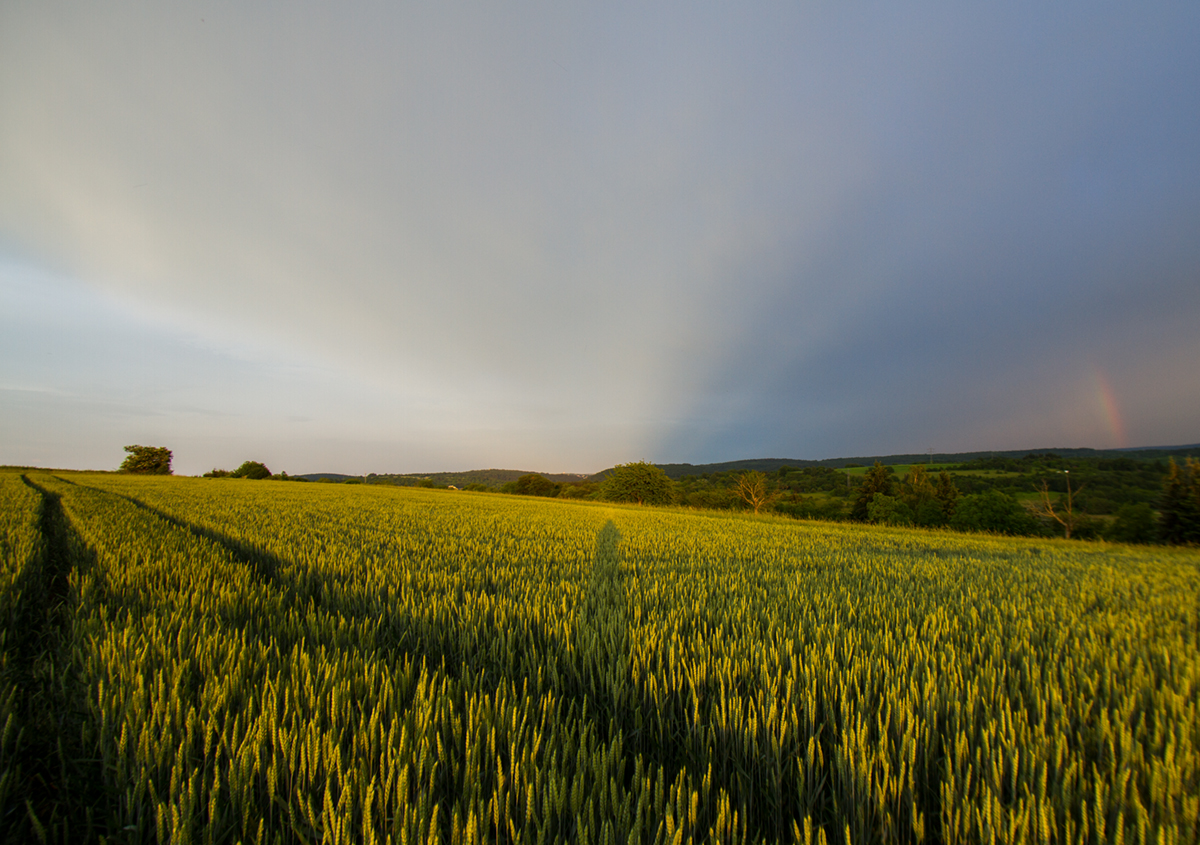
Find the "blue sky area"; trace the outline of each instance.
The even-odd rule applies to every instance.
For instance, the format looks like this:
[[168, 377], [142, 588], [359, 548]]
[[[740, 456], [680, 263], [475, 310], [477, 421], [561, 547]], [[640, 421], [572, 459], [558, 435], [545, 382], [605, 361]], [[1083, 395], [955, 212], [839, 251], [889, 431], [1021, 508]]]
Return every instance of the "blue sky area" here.
[[904, 452], [1191, 443], [1200, 440], [1200, 11], [1195, 2], [618, 4], [306, 3], [14, 3], [0, 5], [0, 463], [106, 469], [120, 464], [124, 444], [168, 445], [187, 475], [258, 459], [277, 471], [403, 472], [501, 467], [584, 473], [629, 460], [696, 463], [754, 457], [814, 458]]

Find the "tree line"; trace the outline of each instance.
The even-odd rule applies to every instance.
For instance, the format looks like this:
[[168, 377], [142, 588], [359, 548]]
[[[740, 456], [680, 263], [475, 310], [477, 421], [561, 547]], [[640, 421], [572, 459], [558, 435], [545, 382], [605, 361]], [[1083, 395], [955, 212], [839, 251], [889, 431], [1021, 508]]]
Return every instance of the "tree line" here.
[[802, 518], [989, 532], [1016, 536], [1057, 536], [1131, 543], [1200, 544], [1200, 462], [1187, 457], [1182, 467], [1170, 459], [1166, 465], [1129, 459], [1065, 459], [1050, 453], [1018, 459], [982, 459], [935, 472], [920, 464], [912, 465], [901, 479], [891, 467], [877, 462], [860, 477], [825, 466], [794, 468], [784, 466], [775, 471], [735, 470], [670, 479], [662, 469], [646, 461], [616, 466], [601, 479], [560, 484], [533, 472], [498, 487], [470, 483], [464, 489], [535, 496], [633, 502], [721, 510], [746, 510]]

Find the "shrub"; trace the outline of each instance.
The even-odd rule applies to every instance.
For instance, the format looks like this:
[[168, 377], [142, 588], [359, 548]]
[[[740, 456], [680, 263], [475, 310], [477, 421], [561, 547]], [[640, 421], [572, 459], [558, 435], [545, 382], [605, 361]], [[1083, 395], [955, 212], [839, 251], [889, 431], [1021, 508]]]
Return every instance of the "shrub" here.
[[1125, 504], [1117, 510], [1115, 519], [1107, 533], [1107, 538], [1115, 542], [1132, 543], [1152, 543], [1156, 537], [1156, 525], [1153, 511], [1148, 503]]
[[1041, 525], [1015, 499], [998, 491], [993, 490], [983, 493], [964, 497], [958, 501], [955, 512], [949, 523], [952, 528], [969, 531], [986, 531], [1014, 535], [1028, 535], [1041, 533]]
[[246, 461], [230, 474], [230, 477], [239, 478], [246, 478], [258, 480], [269, 478], [271, 474], [270, 470], [262, 463], [253, 461]]

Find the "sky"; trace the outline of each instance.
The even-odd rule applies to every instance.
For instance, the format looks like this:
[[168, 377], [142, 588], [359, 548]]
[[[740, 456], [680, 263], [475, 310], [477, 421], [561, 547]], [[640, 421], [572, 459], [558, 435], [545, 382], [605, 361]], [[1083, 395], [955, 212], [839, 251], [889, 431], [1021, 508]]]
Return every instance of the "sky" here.
[[168, 446], [182, 475], [259, 460], [277, 472], [420, 472], [495, 467], [588, 473], [628, 460], [701, 463], [760, 457], [810, 459], [912, 452], [1169, 445], [1200, 442], [1200, 4], [1192, 2], [945, 2], [581, 3], [31, 2], [0, 3], [0, 464], [115, 469], [129, 444]]

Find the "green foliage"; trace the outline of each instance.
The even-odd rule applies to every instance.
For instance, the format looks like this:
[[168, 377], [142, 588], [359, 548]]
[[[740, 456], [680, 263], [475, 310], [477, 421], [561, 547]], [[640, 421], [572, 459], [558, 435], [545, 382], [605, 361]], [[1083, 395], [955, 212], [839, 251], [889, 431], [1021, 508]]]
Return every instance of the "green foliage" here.
[[922, 501], [912, 516], [915, 525], [925, 527], [934, 527], [946, 525], [948, 521], [942, 505], [937, 499]]
[[786, 475], [781, 477], [779, 484], [781, 488], [797, 493], [831, 492], [842, 493], [847, 489], [846, 474], [830, 467], [808, 467], [798, 470], [790, 470]]
[[[500, 490], [505, 483], [517, 481], [521, 476], [529, 473], [519, 470], [485, 469], [459, 472], [442, 472], [415, 474], [369, 474], [365, 483], [370, 483], [394, 486], [418, 486], [419, 482], [426, 479], [432, 481], [434, 487], [443, 488], [453, 487], [462, 490], [470, 489], [473, 484], [482, 485], [493, 491]], [[585, 484], [589, 481], [586, 476], [575, 474], [540, 474], [557, 484]]]
[[1077, 507], [1091, 514], [1112, 513], [1123, 504], [1145, 502], [1153, 506], [1159, 498], [1167, 468], [1166, 458], [1150, 460], [1125, 457], [1113, 458], [1071, 458], [1049, 453], [1027, 455], [1022, 458], [1008, 457], [984, 458], [957, 465], [953, 471], [954, 482], [963, 493], [973, 494], [995, 489], [1010, 495], [1023, 494], [1040, 487], [1043, 480], [1047, 481], [1050, 493], [1066, 494], [1068, 478], [1072, 481]]
[[958, 530], [983, 531], [1013, 535], [1035, 535], [1041, 533], [1040, 523], [1014, 499], [998, 491], [993, 490], [985, 493], [966, 496], [959, 500], [954, 516], [949, 520], [949, 526]]
[[872, 522], [899, 526], [912, 525], [914, 521], [914, 513], [910, 506], [904, 501], [898, 498], [881, 493], [876, 493], [868, 505], [868, 519]]
[[277, 474], [273, 474], [268, 477], [273, 480], [299, 482], [308, 483], [309, 479], [302, 476], [289, 476], [287, 472], [284, 471]]
[[639, 504], [664, 505], [672, 503], [673, 495], [672, 482], [663, 470], [651, 463], [640, 461], [624, 464], [620, 464], [613, 468], [601, 487], [601, 497], [606, 500], [617, 502], [633, 502]]
[[1171, 458], [1160, 501], [1160, 537], [1164, 542], [1173, 544], [1200, 543], [1200, 462], [1188, 457], [1182, 470]]
[[[226, 470], [216, 469], [202, 475], [206, 478], [220, 478], [224, 477], [247, 478], [258, 480], [269, 478], [273, 480], [304, 482], [308, 483], [309, 479], [301, 476], [290, 476], [285, 472], [274, 474], [262, 463], [251, 461], [245, 461], [242, 465], [232, 472]], [[337, 479], [329, 478], [322, 478], [317, 480], [327, 483], [334, 483]]]
[[946, 472], [941, 472], [936, 485], [924, 465], [916, 464], [911, 466], [901, 486], [900, 497], [910, 510], [913, 524], [931, 527], [947, 524], [947, 511], [945, 501], [949, 502], [952, 511], [958, 493]]
[[1075, 525], [1072, 530], [1071, 537], [1080, 540], [1094, 540], [1102, 538], [1106, 533], [1107, 524], [1104, 520], [1084, 513], [1078, 513]]
[[270, 471], [263, 463], [252, 461], [246, 461], [228, 476], [235, 478], [246, 478], [256, 480], [260, 480], [268, 478], [272, 475]]
[[524, 474], [517, 479], [513, 492], [520, 495], [552, 497], [558, 495], [561, 486], [536, 473]]
[[1147, 503], [1125, 504], [1117, 511], [1115, 519], [1107, 532], [1107, 538], [1115, 542], [1132, 543], [1151, 543], [1156, 539], [1157, 529], [1153, 511]]
[[575, 484], [563, 484], [558, 494], [560, 498], [571, 499], [575, 499], [594, 498], [597, 494], [599, 489], [599, 485], [589, 482], [583, 482]]
[[851, 519], [858, 521], [869, 521], [869, 507], [876, 494], [882, 494], [890, 497], [895, 495], [895, 483], [894, 470], [877, 462], [868, 470], [860, 487], [851, 510]]
[[795, 496], [791, 498], [782, 500], [775, 505], [775, 512], [796, 518], [813, 519], [832, 521], [842, 521], [848, 517], [847, 502], [842, 498], [823, 495], [813, 495], [811, 496]]
[[734, 508], [738, 500], [733, 488], [705, 480], [700, 482], [691, 481], [680, 485], [679, 494], [679, 502], [687, 507], [718, 510]]
[[172, 474], [171, 466], [172, 452], [168, 448], [136, 445], [124, 446], [124, 451], [129, 453], [119, 468], [120, 472], [135, 474], [168, 475]]
[[911, 466], [901, 485], [901, 495], [904, 500], [914, 511], [923, 503], [935, 498], [936, 490], [934, 483], [925, 466], [917, 464]]
[[960, 493], [948, 471], [943, 470], [939, 472], [935, 497], [942, 513], [943, 520], [948, 520], [954, 515]]

